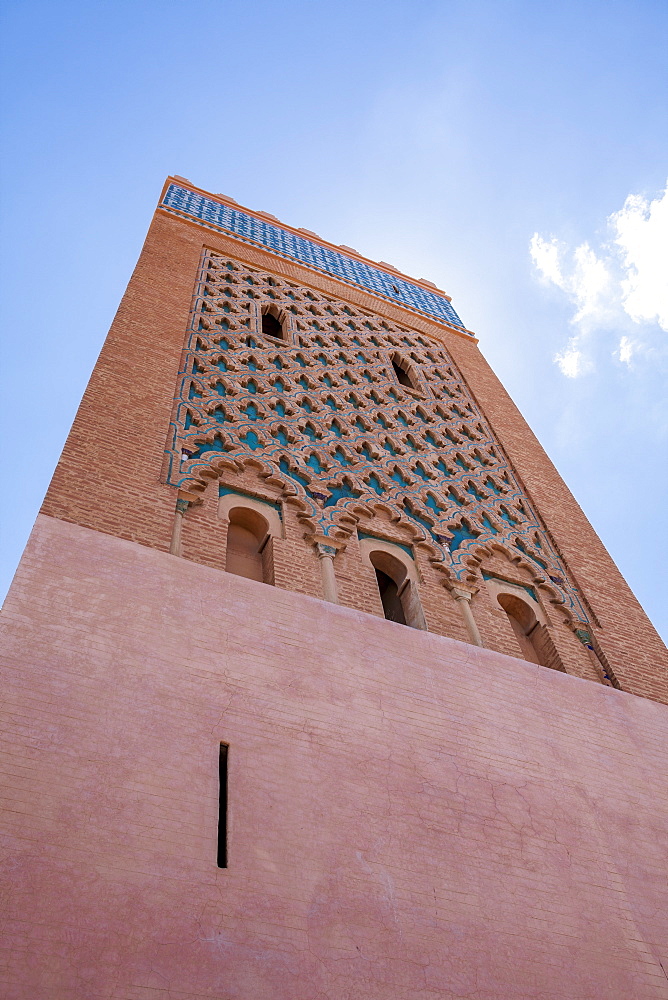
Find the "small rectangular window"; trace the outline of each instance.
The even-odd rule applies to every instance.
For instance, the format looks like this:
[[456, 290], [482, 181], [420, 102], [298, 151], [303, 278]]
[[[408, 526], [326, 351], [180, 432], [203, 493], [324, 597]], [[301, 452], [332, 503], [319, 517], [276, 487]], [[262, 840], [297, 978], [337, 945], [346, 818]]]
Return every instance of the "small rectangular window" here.
[[217, 857], [217, 867], [222, 868], [227, 868], [227, 813], [228, 783], [228, 745], [221, 743], [219, 750], [219, 805], [218, 828]]

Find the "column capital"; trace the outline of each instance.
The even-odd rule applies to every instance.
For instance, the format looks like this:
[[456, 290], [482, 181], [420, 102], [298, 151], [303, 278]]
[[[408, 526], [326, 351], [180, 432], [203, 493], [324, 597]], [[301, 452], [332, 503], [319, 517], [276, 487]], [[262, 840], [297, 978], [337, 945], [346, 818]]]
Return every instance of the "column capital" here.
[[319, 553], [322, 546], [326, 554], [334, 556], [338, 552], [346, 548], [347, 540], [332, 537], [319, 533], [306, 534], [305, 537], [316, 549]]
[[576, 627], [572, 630], [583, 646], [593, 650], [593, 641], [592, 636], [589, 630], [583, 627], [581, 623], [575, 623], [580, 625], [580, 627]]

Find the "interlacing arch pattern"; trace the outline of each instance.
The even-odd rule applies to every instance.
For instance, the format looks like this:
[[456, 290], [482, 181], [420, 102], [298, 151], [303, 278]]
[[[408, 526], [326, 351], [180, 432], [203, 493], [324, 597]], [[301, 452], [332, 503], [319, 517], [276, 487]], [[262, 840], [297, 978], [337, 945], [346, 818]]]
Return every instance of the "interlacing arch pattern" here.
[[[473, 581], [484, 554], [495, 548], [527, 567], [576, 621], [587, 622], [579, 597], [497, 441], [446, 351], [417, 332], [323, 294], [206, 251], [195, 291], [167, 449], [166, 480], [182, 489], [196, 493], [226, 468], [242, 468], [251, 462], [290, 496], [314, 534], [342, 538], [354, 530], [360, 517], [380, 509], [395, 521], [411, 526], [413, 539], [427, 544], [432, 561], [455, 580]], [[262, 315], [269, 313], [281, 322], [282, 337], [263, 334]]]

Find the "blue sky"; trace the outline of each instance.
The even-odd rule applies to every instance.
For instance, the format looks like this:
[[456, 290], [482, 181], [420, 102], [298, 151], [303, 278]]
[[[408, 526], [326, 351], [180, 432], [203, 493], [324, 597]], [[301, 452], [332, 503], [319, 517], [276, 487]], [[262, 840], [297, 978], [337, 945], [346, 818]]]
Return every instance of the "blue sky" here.
[[172, 172], [361, 252], [442, 286], [559, 469], [663, 636], [668, 637], [666, 510], [668, 434], [667, 176], [668, 172], [668, 4], [661, 2], [405, 2], [156, 2], [5, 2], [3, 10], [3, 109], [2, 408], [4, 484], [1, 492], [3, 544], [1, 591], [7, 588], [86, 383], [138, 254], [164, 178]]

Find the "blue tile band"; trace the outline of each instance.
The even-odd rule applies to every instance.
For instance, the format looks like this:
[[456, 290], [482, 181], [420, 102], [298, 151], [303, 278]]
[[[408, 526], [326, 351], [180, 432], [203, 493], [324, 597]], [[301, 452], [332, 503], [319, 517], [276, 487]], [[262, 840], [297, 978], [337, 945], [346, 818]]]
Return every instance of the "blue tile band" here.
[[213, 200], [175, 184], [170, 184], [160, 206], [176, 214], [197, 220], [207, 227], [220, 230], [244, 242], [258, 245], [281, 257], [299, 262], [309, 268], [334, 277], [420, 314], [437, 320], [462, 332], [468, 333], [453, 307], [445, 297], [427, 290], [397, 275], [392, 275], [369, 264], [318, 244], [240, 210]]

